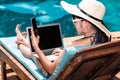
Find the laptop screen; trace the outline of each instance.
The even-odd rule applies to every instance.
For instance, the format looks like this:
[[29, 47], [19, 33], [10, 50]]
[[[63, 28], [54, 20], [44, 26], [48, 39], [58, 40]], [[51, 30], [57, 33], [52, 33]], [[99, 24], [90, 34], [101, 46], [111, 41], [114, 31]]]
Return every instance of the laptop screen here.
[[[61, 31], [60, 24], [52, 24], [48, 25], [38, 26], [38, 32], [40, 37], [39, 44], [40, 49], [43, 50], [49, 49], [53, 48], [62, 47], [62, 42]], [[30, 29], [32, 28], [28, 27], [30, 28], [27, 28], [29, 36], [30, 44], [31, 44], [32, 52], [34, 52], [31, 42], [30, 38], [31, 34]]]

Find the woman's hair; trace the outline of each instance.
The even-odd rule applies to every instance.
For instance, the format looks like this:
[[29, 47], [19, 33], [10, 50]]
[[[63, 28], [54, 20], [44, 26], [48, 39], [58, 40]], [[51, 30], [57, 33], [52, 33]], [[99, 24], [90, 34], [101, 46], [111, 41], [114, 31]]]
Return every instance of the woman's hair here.
[[93, 44], [99, 44], [104, 43], [110, 41], [110, 40], [106, 34], [102, 31], [95, 25], [89, 21], [81, 17], [74, 15], [72, 15], [73, 20], [75, 17], [86, 20], [86, 21], [90, 22], [93, 26], [93, 29], [94, 27], [97, 31], [97, 33], [96, 33], [94, 38], [92, 42], [90, 43]]
[[96, 28], [97, 32], [95, 35], [95, 44], [98, 44], [108, 42], [109, 40], [108, 36], [102, 31], [94, 25], [92, 25]]

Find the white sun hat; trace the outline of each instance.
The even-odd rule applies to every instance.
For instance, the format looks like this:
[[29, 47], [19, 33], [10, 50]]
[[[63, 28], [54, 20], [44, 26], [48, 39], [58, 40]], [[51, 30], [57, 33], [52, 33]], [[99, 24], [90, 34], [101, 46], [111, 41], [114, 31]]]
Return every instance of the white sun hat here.
[[87, 20], [93, 24], [97, 26], [95, 27], [97, 27], [102, 31], [109, 37], [107, 38], [111, 38], [110, 32], [105, 26], [102, 21], [103, 17], [105, 13], [105, 6], [100, 2], [96, 0], [83, 0], [77, 5], [70, 4], [64, 1], [61, 1], [61, 4], [64, 9], [69, 13], [83, 18]]

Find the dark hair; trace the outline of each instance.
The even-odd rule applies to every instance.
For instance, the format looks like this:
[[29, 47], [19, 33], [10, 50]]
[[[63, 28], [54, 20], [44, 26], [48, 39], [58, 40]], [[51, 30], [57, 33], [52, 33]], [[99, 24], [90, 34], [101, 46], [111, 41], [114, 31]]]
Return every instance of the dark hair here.
[[[110, 40], [106, 34], [102, 31], [95, 25], [89, 21], [90, 22], [97, 31], [97, 33], [96, 33], [94, 38], [92, 42], [90, 43], [93, 44], [99, 44], [104, 43], [110, 41]], [[89, 20], [87, 20], [81, 17], [74, 15], [72, 15], [73, 20], [75, 17], [86, 20], [87, 21]]]
[[98, 44], [108, 42], [109, 40], [108, 36], [102, 31], [94, 25], [97, 31], [97, 33], [95, 35], [95, 44]]

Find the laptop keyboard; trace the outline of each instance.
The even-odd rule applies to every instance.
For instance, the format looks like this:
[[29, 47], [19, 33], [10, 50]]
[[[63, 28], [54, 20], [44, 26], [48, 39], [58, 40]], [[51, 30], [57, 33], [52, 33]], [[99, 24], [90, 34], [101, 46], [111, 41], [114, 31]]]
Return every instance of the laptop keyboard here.
[[45, 55], [49, 55], [55, 50], [53, 49], [46, 49], [48, 50], [43, 50], [43, 52]]
[[[44, 50], [43, 49], [43, 53], [46, 55], [51, 55], [52, 51], [53, 52], [55, 48], [50, 49]], [[60, 49], [63, 49], [63, 47], [60, 47]]]

